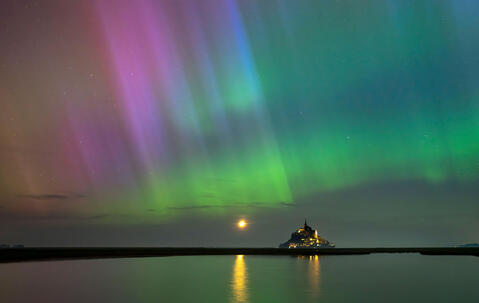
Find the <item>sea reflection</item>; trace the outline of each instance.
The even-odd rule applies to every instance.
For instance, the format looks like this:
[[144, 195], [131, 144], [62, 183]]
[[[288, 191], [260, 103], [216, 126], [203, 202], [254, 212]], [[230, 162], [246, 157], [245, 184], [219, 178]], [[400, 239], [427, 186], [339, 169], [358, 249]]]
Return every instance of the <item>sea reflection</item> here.
[[309, 275], [308, 273], [310, 289], [313, 296], [313, 297], [317, 297], [319, 295], [320, 287], [320, 267], [319, 256], [315, 255], [317, 256], [310, 256], [309, 259], [310, 262], [309, 267]]
[[248, 302], [248, 276], [247, 269], [245, 264], [243, 255], [237, 255], [234, 265], [233, 271], [233, 275], [231, 283], [232, 287], [233, 298], [232, 302]]
[[[262, 280], [260, 284], [252, 285], [251, 283], [249, 274], [244, 255], [237, 255], [234, 261], [232, 276], [230, 286], [231, 284], [231, 302], [250, 302], [252, 296], [251, 293], [252, 287], [262, 287], [268, 284]], [[314, 301], [318, 300], [320, 295], [321, 277], [320, 257], [316, 255], [314, 256], [297, 256], [302, 274], [298, 275], [301, 277], [301, 283], [304, 287], [302, 296], [305, 296]], [[251, 263], [255, 264], [254, 259], [248, 259]], [[292, 280], [290, 283], [295, 284]]]
[[320, 270], [320, 264], [319, 257], [320, 256], [317, 255], [313, 256], [298, 256], [298, 260], [303, 261], [301, 262], [307, 261], [308, 263], [308, 286], [308, 291], [311, 295], [313, 298], [317, 298], [319, 296], [320, 290], [321, 277]]

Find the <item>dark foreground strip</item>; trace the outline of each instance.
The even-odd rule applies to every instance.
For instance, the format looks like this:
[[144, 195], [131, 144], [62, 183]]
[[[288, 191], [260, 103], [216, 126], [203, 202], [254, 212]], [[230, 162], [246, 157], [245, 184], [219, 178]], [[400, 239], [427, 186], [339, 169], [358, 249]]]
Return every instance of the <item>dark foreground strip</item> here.
[[438, 247], [416, 248], [336, 248], [302, 249], [266, 248], [181, 248], [175, 247], [165, 248], [143, 247], [102, 247], [68, 248], [60, 247], [62, 248], [6, 248], [0, 249], [0, 263], [30, 261], [41, 261], [62, 260], [116, 258], [160, 257], [173, 256], [225, 255], [288, 255], [292, 256], [323, 255], [359, 255], [377, 253], [419, 253], [425, 255], [460, 255], [479, 256], [479, 248], [472, 247], [458, 248], [442, 248]]

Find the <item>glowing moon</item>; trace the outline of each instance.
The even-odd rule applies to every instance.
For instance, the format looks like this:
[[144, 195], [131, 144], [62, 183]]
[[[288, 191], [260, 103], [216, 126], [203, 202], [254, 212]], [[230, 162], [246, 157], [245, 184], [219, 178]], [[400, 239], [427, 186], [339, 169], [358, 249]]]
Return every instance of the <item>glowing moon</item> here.
[[246, 221], [242, 219], [243, 220], [238, 221], [238, 226], [241, 230], [242, 229], [246, 227], [247, 223]]

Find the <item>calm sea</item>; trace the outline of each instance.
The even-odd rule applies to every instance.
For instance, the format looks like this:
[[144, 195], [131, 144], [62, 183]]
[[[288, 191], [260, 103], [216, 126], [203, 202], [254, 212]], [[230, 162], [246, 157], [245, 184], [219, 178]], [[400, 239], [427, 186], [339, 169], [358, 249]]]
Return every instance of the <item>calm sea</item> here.
[[93, 260], [0, 264], [0, 302], [191, 302], [421, 302], [479, 302], [479, 258], [467, 256], [423, 256], [415, 254], [375, 254], [377, 255], [355, 256], [295, 257], [283, 256], [207, 256]]

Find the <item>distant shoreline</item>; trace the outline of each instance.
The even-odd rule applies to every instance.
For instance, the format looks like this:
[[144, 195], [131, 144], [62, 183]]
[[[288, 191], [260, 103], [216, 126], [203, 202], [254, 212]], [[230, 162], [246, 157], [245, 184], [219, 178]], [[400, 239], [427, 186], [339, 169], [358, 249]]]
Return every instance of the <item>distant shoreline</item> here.
[[268, 255], [272, 256], [339, 255], [359, 255], [381, 253], [419, 253], [425, 255], [460, 255], [479, 256], [479, 248], [475, 247], [412, 247], [390, 248], [329, 248], [307, 249], [263, 248], [227, 248], [177, 247], [75, 247], [68, 248], [64, 247], [48, 248], [38, 247], [27, 247], [23, 248], [6, 248], [0, 249], [0, 263], [35, 261], [71, 260], [84, 259], [127, 258], [156, 257], [179, 256], [225, 255]]

